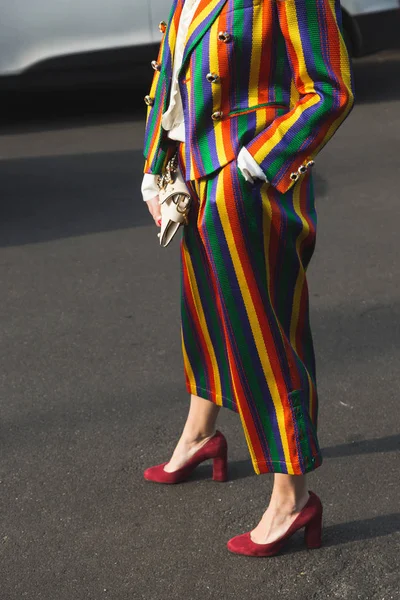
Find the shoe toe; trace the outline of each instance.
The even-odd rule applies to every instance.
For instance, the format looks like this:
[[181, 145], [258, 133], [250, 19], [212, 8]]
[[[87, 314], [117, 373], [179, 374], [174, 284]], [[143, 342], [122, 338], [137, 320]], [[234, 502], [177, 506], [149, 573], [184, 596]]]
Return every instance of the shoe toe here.
[[147, 468], [144, 472], [144, 478], [148, 481], [152, 481], [157, 482], [162, 481], [163, 477], [163, 473], [165, 478], [165, 475], [164, 466], [168, 463], [163, 463], [160, 465], [154, 466]]
[[252, 544], [251, 541], [250, 535], [247, 531], [247, 533], [236, 536], [230, 539], [227, 543], [227, 547], [230, 552], [243, 555], [249, 555], [249, 551]]

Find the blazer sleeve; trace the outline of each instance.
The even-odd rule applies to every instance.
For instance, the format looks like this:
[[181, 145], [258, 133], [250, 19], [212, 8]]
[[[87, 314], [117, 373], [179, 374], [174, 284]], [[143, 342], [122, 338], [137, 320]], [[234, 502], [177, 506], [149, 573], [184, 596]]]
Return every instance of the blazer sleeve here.
[[269, 182], [282, 193], [288, 191], [299, 177], [313, 164], [313, 159], [332, 136], [351, 110], [354, 101], [352, 72], [349, 58], [342, 34], [341, 9], [339, 0], [275, 0], [280, 28], [284, 38], [298, 99], [287, 113], [278, 117], [249, 143], [246, 148], [263, 170]]

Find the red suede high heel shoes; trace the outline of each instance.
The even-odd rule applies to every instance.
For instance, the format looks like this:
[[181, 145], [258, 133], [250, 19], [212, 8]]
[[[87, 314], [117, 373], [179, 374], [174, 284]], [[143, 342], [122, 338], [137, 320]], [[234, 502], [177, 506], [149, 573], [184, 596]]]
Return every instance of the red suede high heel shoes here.
[[200, 463], [213, 458], [213, 480], [223, 482], [227, 480], [227, 443], [226, 439], [221, 432], [217, 430], [213, 437], [208, 440], [187, 462], [183, 467], [173, 472], [167, 472], [163, 469], [167, 462], [149, 468], [144, 471], [144, 478], [149, 481], [160, 483], [171, 484], [179, 483], [187, 479], [192, 472]]
[[259, 544], [252, 541], [250, 536], [250, 532], [237, 536], [228, 541], [227, 546], [230, 551], [237, 554], [260, 557], [273, 556], [279, 553], [287, 540], [298, 530], [305, 527], [305, 543], [309, 549], [319, 548], [321, 546], [322, 524], [322, 504], [317, 495], [309, 490], [309, 499], [304, 507], [287, 531], [280, 539], [268, 544]]

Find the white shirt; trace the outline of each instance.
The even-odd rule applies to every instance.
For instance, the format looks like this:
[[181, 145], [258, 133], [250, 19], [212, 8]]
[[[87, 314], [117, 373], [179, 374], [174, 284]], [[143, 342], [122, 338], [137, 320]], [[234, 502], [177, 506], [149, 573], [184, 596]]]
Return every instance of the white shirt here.
[[[200, 0], [185, 0], [179, 23], [174, 53], [173, 70], [169, 105], [166, 112], [162, 115], [161, 124], [164, 130], [168, 131], [168, 138], [181, 142], [185, 142], [185, 129], [183, 109], [178, 80], [178, 75], [182, 62], [187, 34], [190, 24], [199, 4]], [[248, 181], [253, 182], [255, 177], [267, 181], [265, 174], [249, 152], [243, 147], [240, 151], [237, 159], [238, 165], [244, 177]], [[156, 175], [145, 173], [143, 179], [141, 190], [144, 201], [147, 201], [158, 195], [158, 187], [156, 181]]]
[[181, 142], [185, 142], [185, 130], [183, 110], [178, 78], [179, 72], [182, 62], [187, 34], [189, 27], [200, 1], [201, 0], [185, 0], [181, 14], [178, 28], [174, 54], [172, 79], [170, 97], [170, 102], [167, 110], [162, 116], [161, 123], [164, 130], [168, 131], [168, 138]]

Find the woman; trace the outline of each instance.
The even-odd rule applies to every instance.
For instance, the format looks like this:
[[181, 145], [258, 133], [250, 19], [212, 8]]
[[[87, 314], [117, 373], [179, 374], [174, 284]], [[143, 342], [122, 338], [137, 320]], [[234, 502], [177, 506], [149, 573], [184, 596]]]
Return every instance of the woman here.
[[201, 461], [214, 458], [214, 480], [226, 480], [227, 443], [215, 426], [221, 405], [239, 413], [255, 473], [274, 473], [274, 485], [269, 505], [254, 530], [229, 540], [227, 549], [238, 554], [265, 556], [276, 554], [295, 531], [304, 527], [307, 547], [321, 546], [322, 505], [318, 497], [307, 489], [306, 474], [322, 464], [317, 435], [317, 396], [313, 345], [310, 328], [306, 270], [314, 250], [316, 229], [312, 169], [315, 157], [349, 113], [353, 104], [351, 68], [341, 31], [341, 8], [338, 0], [175, 0], [167, 23], [159, 24], [164, 35], [157, 60], [152, 63], [155, 73], [150, 94], [145, 98], [148, 108], [145, 138], [143, 196], [156, 223], [161, 224], [155, 177], [178, 148], [180, 169], [194, 200], [181, 242], [182, 272], [182, 343], [186, 381], [191, 400], [186, 426], [169, 462], [146, 470], [145, 479], [172, 484], [184, 480]]

